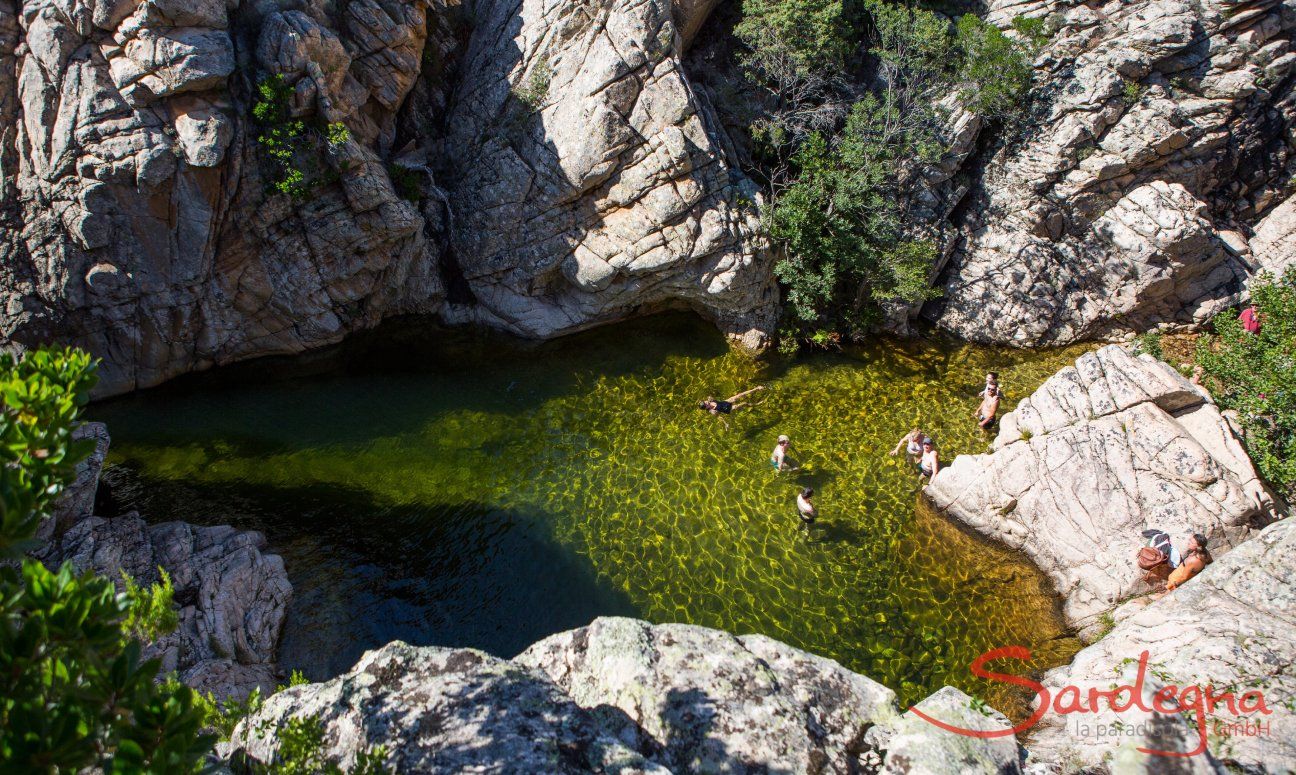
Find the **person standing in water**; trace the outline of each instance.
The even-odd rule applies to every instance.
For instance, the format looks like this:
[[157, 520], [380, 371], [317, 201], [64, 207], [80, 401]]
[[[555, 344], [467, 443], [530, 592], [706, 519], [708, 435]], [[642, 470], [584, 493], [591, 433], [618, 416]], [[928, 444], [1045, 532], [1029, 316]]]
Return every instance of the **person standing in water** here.
[[939, 455], [931, 439], [925, 438], [922, 445], [922, 452], [919, 461], [919, 470], [921, 474], [929, 479], [933, 478], [937, 474], [940, 469], [940, 464]]
[[991, 387], [995, 388], [997, 391], [999, 386], [998, 377], [998, 373], [992, 371], [987, 373], [985, 379], [985, 384], [982, 390], [978, 393], [978, 397], [984, 397]]
[[982, 429], [989, 430], [995, 421], [1000, 401], [998, 386], [988, 385], [982, 402], [976, 414], [979, 425]]
[[786, 435], [780, 435], [776, 445], [771, 453], [770, 462], [776, 473], [792, 469], [791, 461], [787, 457], [787, 453], [790, 447], [790, 438]]
[[747, 405], [747, 403], [738, 400], [758, 391], [764, 390], [764, 386], [758, 386], [751, 389], [732, 396], [724, 400], [720, 400], [709, 396], [698, 403], [698, 408], [720, 418], [724, 421], [723, 415], [727, 415]]
[[814, 523], [817, 517], [817, 510], [812, 501], [814, 494], [814, 490], [810, 487], [805, 487], [798, 495], [796, 499], [796, 504], [802, 527], [808, 527]]
[[905, 449], [908, 457], [911, 462], [916, 464], [921, 455], [923, 450], [922, 445], [924, 440], [929, 439], [921, 430], [919, 426], [915, 425], [911, 432], [902, 438], [889, 454], [893, 456], [898, 455], [901, 449]]

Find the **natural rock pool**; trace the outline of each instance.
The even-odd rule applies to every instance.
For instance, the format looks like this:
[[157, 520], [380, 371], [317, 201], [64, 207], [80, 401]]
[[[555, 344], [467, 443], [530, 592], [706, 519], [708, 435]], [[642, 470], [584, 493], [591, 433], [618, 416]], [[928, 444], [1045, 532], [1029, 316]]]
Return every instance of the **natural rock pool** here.
[[[1024, 699], [1005, 685], [974, 680], [966, 665], [988, 648], [1021, 644], [1034, 650], [1033, 671], [1066, 662], [1080, 644], [1065, 631], [1047, 581], [1021, 557], [968, 536], [918, 503], [916, 474], [891, 448], [916, 420], [937, 438], [945, 461], [988, 445], [972, 418], [986, 369], [1000, 371], [1007, 410], [1079, 351], [1029, 352], [935, 343], [881, 341], [867, 347], [764, 363], [730, 352], [720, 335], [692, 316], [667, 314], [535, 346], [476, 332], [393, 326], [321, 355], [246, 364], [91, 407], [90, 416], [107, 422], [114, 439], [106, 480], [116, 509], [138, 509], [151, 521], [177, 519], [263, 530], [286, 563], [296, 593], [280, 654], [283, 664], [317, 680], [347, 670], [362, 651], [398, 638], [418, 644], [472, 646], [510, 657], [537, 639], [608, 613], [694, 623], [741, 633], [760, 632], [839, 661], [890, 686], [908, 703], [949, 683], [1016, 715]], [[729, 417], [729, 427], [694, 407], [706, 395], [724, 397], [757, 384], [769, 386], [752, 409]], [[809, 533], [798, 528], [794, 493], [805, 484], [816, 488], [821, 520]], [[790, 434], [801, 471], [774, 475], [767, 460], [779, 433]]]

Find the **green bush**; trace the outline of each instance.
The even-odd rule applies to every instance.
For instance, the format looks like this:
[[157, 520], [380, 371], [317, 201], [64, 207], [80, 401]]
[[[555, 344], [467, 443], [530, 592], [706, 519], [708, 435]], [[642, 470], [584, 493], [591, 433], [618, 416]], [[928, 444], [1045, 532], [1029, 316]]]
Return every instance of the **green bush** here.
[[534, 67], [525, 85], [514, 89], [514, 96], [526, 106], [531, 113], [539, 111], [547, 97], [552, 77], [552, 70], [547, 60], [541, 59]]
[[[92, 767], [107, 773], [183, 773], [197, 770], [214, 740], [199, 733], [202, 719], [189, 688], [155, 683], [159, 666], [156, 660], [141, 661], [141, 644], [128, 630], [155, 633], [175, 623], [161, 611], [170, 608], [169, 586], [145, 592], [134, 586], [119, 594], [109, 579], [75, 574], [67, 564], [54, 573], [32, 559], [23, 559], [20, 566], [0, 567], [0, 761], [6, 771], [41, 773], [73, 772]], [[72, 442], [71, 435], [95, 379], [94, 364], [86, 354], [66, 348], [32, 352], [22, 358], [0, 355], [0, 509], [0, 550], [11, 560], [30, 544], [36, 527], [58, 495], [75, 477], [75, 464], [91, 450], [90, 443]]]
[[959, 19], [956, 32], [957, 46], [962, 56], [961, 79], [964, 85], [960, 93], [962, 101], [972, 111], [986, 117], [1005, 118], [1018, 114], [1031, 84], [1032, 70], [1029, 59], [1047, 39], [1041, 21], [1018, 16], [1012, 25], [1019, 35], [1017, 40], [1010, 38], [996, 27], [969, 13]]
[[326, 139], [330, 147], [336, 148], [341, 146], [348, 142], [351, 138], [351, 134], [349, 129], [343, 122], [332, 122], [327, 125], [326, 130]]
[[[276, 733], [278, 744], [274, 763], [269, 766], [256, 766], [252, 768], [254, 775], [344, 775], [337, 762], [323, 754], [324, 725], [316, 716], [290, 718]], [[382, 775], [389, 772], [383, 763], [386, 756], [385, 748], [380, 746], [373, 749], [358, 752], [353, 767], [346, 772], [350, 775]]]
[[816, 133], [793, 157], [801, 176], [767, 209], [765, 224], [771, 236], [784, 245], [784, 256], [776, 263], [775, 274], [785, 287], [789, 311], [797, 320], [809, 323], [833, 316], [836, 324], [849, 328], [865, 327], [872, 302], [897, 297], [915, 301], [931, 297], [926, 278], [936, 250], [931, 243], [903, 239], [893, 177], [896, 164], [907, 155], [919, 155], [931, 151], [914, 138], [882, 138], [877, 130], [886, 122], [877, 113], [889, 109], [870, 96], [855, 104], [842, 135], [833, 143]]
[[270, 188], [298, 200], [305, 198], [310, 188], [296, 158], [307, 139], [305, 122], [291, 116], [290, 108], [293, 89], [285, 81], [282, 75], [276, 74], [262, 79], [257, 86], [257, 97], [252, 109], [252, 114], [258, 126], [257, 140], [270, 160], [274, 173], [270, 181]]
[[1197, 344], [1196, 360], [1202, 366], [1214, 398], [1223, 407], [1237, 411], [1245, 429], [1247, 450], [1262, 476], [1285, 493], [1289, 499], [1296, 495], [1296, 271], [1290, 271], [1280, 280], [1264, 274], [1252, 284], [1252, 299], [1261, 314], [1261, 330], [1255, 335], [1247, 333], [1233, 313], [1220, 314], [1214, 321], [1214, 335], [1201, 338]]
[[1164, 359], [1164, 354], [1160, 335], [1154, 332], [1147, 332], [1136, 337], [1134, 347], [1136, 354], [1147, 354], [1157, 359]]

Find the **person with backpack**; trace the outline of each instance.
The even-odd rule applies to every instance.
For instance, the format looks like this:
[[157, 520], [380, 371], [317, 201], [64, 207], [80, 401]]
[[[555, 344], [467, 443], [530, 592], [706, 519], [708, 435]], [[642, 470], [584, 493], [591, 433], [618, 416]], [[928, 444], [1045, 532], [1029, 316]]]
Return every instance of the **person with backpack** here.
[[1202, 571], [1213, 559], [1207, 547], [1207, 539], [1203, 534], [1194, 533], [1189, 539], [1182, 561], [1169, 575], [1166, 585], [1167, 591], [1172, 591]]
[[1140, 549], [1136, 558], [1139, 568], [1145, 571], [1144, 582], [1156, 587], [1165, 582], [1173, 571], [1180, 563], [1180, 553], [1174, 546], [1167, 532], [1154, 528], [1141, 531], [1146, 545]]

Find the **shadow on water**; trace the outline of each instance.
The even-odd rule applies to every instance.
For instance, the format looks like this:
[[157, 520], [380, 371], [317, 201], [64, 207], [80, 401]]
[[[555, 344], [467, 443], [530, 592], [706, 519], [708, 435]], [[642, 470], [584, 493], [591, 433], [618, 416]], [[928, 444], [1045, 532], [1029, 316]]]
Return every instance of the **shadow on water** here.
[[[604, 331], [586, 332], [538, 343], [483, 329], [447, 328], [421, 318], [396, 318], [371, 331], [359, 332], [334, 347], [295, 356], [273, 356], [183, 376], [161, 386], [97, 403], [91, 415], [103, 413], [130, 422], [168, 415], [168, 423], [153, 428], [151, 435], [158, 443], [199, 439], [231, 445], [239, 451], [269, 455], [325, 444], [346, 443], [399, 434], [448, 408], [511, 416], [524, 415], [558, 396], [586, 390], [600, 380], [654, 371], [671, 358], [715, 359], [730, 351], [722, 335], [690, 314], [661, 314], [629, 321], [619, 326], [622, 337], [608, 337]], [[232, 433], [225, 418], [235, 414], [259, 431], [248, 435]]]
[[[315, 681], [347, 671], [364, 651], [397, 639], [417, 645], [467, 646], [510, 658], [547, 635], [585, 625], [598, 615], [637, 615], [627, 595], [599, 579], [587, 559], [543, 535], [552, 515], [504, 510], [474, 502], [395, 507], [377, 504], [364, 493], [338, 488], [241, 487], [234, 497], [226, 487], [154, 481], [139, 477], [126, 465], [107, 468], [103, 477], [115, 510], [137, 510], [150, 519], [181, 517], [199, 524], [232, 523], [264, 532], [273, 550], [283, 557], [294, 591], [279, 657], [284, 670], [298, 669]], [[303, 521], [313, 526], [302, 532]]]

